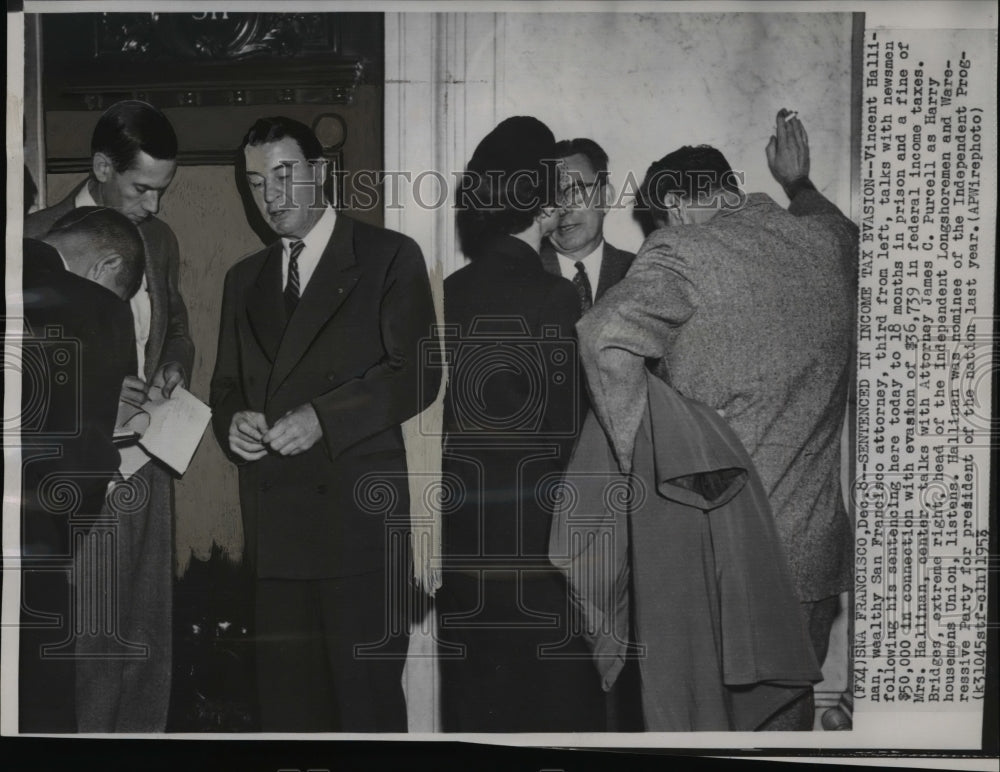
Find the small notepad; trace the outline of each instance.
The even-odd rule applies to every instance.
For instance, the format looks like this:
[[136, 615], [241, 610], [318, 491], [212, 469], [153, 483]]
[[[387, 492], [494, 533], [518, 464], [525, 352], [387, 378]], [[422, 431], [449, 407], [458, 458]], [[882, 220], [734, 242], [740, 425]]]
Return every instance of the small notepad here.
[[139, 440], [139, 444], [146, 452], [164, 462], [180, 475], [185, 472], [199, 444], [211, 417], [211, 409], [183, 387], [177, 386], [169, 399], [164, 398], [158, 387], [151, 387], [148, 394], [149, 400], [142, 408], [150, 415], [149, 425]]

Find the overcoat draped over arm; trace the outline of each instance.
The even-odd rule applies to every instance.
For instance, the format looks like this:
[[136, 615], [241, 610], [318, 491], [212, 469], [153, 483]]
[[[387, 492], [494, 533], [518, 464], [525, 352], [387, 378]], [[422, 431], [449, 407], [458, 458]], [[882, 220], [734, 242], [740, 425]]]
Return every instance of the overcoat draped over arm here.
[[[564, 483], [569, 489], [554, 517], [550, 545], [551, 561], [566, 572], [574, 605], [582, 619], [605, 690], [611, 688], [628, 656], [639, 660], [644, 720], [647, 731], [752, 730], [820, 678], [765, 492], [746, 452], [727, 424], [710, 408], [683, 397], [658, 378], [648, 374], [647, 401], [636, 437], [631, 476], [620, 473], [605, 435], [594, 415], [588, 416]], [[630, 641], [630, 618], [635, 638]]]

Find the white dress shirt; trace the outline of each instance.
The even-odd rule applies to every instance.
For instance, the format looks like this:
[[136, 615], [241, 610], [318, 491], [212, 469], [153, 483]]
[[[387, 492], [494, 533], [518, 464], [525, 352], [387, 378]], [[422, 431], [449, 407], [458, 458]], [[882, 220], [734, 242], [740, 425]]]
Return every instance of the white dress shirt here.
[[[333, 232], [336, 219], [336, 211], [328, 204], [320, 219], [303, 239], [304, 247], [298, 256], [299, 297], [303, 296], [307, 285], [313, 274]], [[283, 237], [282, 276], [282, 288], [287, 286], [288, 269], [290, 258], [290, 245], [299, 239]]]
[[[151, 316], [151, 306], [146, 275], [144, 271], [139, 289], [130, 301], [134, 324], [134, 329], [138, 366], [137, 376], [144, 379], [145, 361], [145, 351], [150, 332]], [[77, 194], [74, 200], [74, 204], [76, 208], [87, 206], [99, 206], [89, 192], [88, 185], [84, 185]]]
[[562, 276], [572, 281], [578, 272], [576, 265], [577, 261], [583, 263], [591, 288], [592, 298], [596, 298], [603, 258], [603, 248], [604, 244], [603, 238], [589, 254], [582, 258], [569, 257], [557, 252], [560, 269]]

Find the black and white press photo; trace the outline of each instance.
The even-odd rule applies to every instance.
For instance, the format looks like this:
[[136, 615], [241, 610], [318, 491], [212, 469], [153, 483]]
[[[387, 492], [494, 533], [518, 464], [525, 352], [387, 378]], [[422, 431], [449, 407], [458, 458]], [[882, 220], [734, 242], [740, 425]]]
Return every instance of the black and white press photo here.
[[911, 749], [982, 753], [994, 743], [995, 630], [987, 624], [996, 526], [991, 485], [996, 175], [996, 14], [985, 4], [930, 4], [911, 16], [892, 3], [531, 4], [285, 4], [30, 3], [8, 17], [8, 169], [5, 339], [2, 682], [0, 724], [4, 735], [310, 740], [318, 737], [626, 747]]

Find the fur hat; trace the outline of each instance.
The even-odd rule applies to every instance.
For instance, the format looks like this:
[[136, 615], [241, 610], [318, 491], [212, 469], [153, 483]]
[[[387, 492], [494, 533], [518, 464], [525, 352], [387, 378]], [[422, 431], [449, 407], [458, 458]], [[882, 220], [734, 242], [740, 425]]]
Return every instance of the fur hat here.
[[480, 142], [468, 164], [469, 171], [482, 173], [502, 171], [505, 177], [521, 171], [542, 170], [541, 160], [550, 158], [555, 141], [554, 135], [544, 123], [531, 116], [515, 116], [502, 121]]

